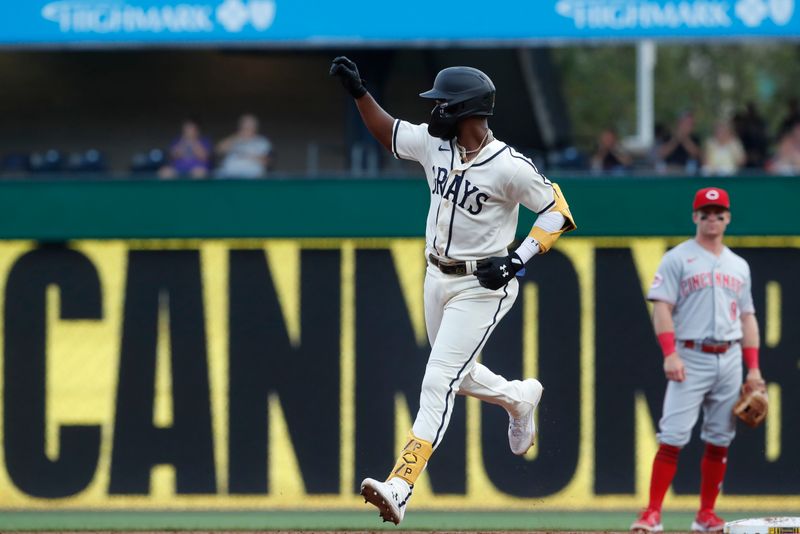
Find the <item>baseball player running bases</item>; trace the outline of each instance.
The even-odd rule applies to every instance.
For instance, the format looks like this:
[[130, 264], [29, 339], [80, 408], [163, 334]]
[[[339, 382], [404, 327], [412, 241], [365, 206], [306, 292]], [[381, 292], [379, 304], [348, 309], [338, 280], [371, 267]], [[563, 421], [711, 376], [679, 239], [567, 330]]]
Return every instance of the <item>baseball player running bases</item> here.
[[735, 435], [735, 420], [732, 409], [738, 398], [743, 379], [742, 359], [747, 367], [746, 385], [753, 388], [764, 387], [758, 361], [759, 335], [751, 293], [751, 278], [748, 263], [723, 244], [724, 233], [731, 220], [729, 195], [725, 190], [711, 187], [697, 191], [694, 199], [692, 219], [696, 226], [696, 236], [676, 246], [664, 255], [648, 294], [648, 299], [654, 302], [653, 325], [664, 356], [663, 367], [668, 382], [657, 436], [659, 445], [652, 468], [649, 504], [632, 525], [631, 531], [662, 532], [661, 514], [662, 502], [676, 472], [680, 451], [689, 441], [701, 407], [704, 411], [701, 438], [706, 444], [701, 466], [700, 508], [690, 528], [696, 532], [722, 532], [725, 523], [713, 510], [726, 471], [728, 448]]
[[[456, 394], [467, 395], [503, 407], [509, 414], [508, 440], [513, 454], [523, 455], [532, 446], [536, 433], [534, 414], [544, 389], [537, 379], [508, 381], [475, 360], [499, 321], [506, 315], [516, 298], [520, 287], [515, 277], [534, 255], [546, 252], [563, 232], [576, 228], [566, 201], [557, 185], [540, 174], [532, 162], [493, 136], [486, 118], [494, 113], [495, 86], [486, 74], [471, 67], [451, 67], [438, 72], [432, 89], [419, 95], [435, 103], [428, 124], [414, 124], [392, 117], [367, 92], [355, 63], [344, 57], [334, 59], [330, 71], [351, 95], [369, 132], [397, 158], [418, 161], [425, 171], [431, 197], [426, 226], [426, 276], [424, 286], [425, 319], [431, 350], [421, 387], [419, 410], [403, 449], [385, 481], [365, 478], [360, 493], [379, 510], [381, 517], [398, 525], [403, 518], [416, 481], [444, 437], [450, 419]], [[513, 253], [506, 249], [515, 236], [520, 203], [539, 215], [530, 234]]]

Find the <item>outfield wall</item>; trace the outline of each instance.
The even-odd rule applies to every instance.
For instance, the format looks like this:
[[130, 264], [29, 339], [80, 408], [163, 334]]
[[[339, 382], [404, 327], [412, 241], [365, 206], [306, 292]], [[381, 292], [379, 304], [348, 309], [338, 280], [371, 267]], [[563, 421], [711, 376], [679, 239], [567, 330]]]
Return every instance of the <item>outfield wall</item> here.
[[[423, 237], [429, 200], [424, 179], [318, 179], [175, 181], [117, 181], [96, 179], [90, 180], [62, 180], [0, 181], [0, 238], [16, 239], [61, 240], [81, 238], [302, 237]], [[556, 179], [567, 197], [580, 228], [573, 236], [607, 236], [686, 235], [694, 232], [690, 217], [692, 197], [697, 188], [713, 185], [726, 187], [731, 192], [734, 222], [729, 229], [730, 235], [800, 235], [796, 212], [800, 191], [800, 178], [757, 176], [711, 180], [697, 177], [593, 177]], [[524, 209], [520, 213], [520, 233], [526, 233], [535, 217]]]
[[[41, 203], [75, 203], [68, 213], [15, 204], [17, 227], [6, 211], [0, 233], [15, 238], [0, 242], [0, 284], [3, 381], [0, 464], [0, 509], [40, 508], [113, 509], [351, 508], [360, 505], [355, 493], [362, 476], [384, 476], [413, 418], [428, 349], [422, 308], [423, 240], [403, 237], [405, 220], [393, 236], [385, 219], [372, 220], [388, 237], [357, 236], [329, 237], [354, 216], [309, 200], [294, 203], [303, 215], [314, 203], [316, 225], [301, 219], [276, 220], [292, 210], [283, 202], [253, 192], [270, 191], [270, 182], [249, 185], [240, 183], [54, 184]], [[517, 458], [508, 451], [504, 411], [460, 398], [445, 440], [415, 490], [415, 508], [540, 509], [637, 509], [645, 500], [665, 380], [644, 294], [663, 252], [683, 237], [607, 237], [590, 235], [593, 193], [603, 182], [587, 181], [588, 193], [576, 182], [564, 186], [581, 229], [528, 268], [517, 303], [492, 336], [481, 358], [504, 376], [537, 375], [547, 387], [539, 416], [541, 438], [527, 458]], [[800, 238], [781, 209], [765, 223], [757, 215], [767, 203], [739, 192], [733, 182], [734, 219], [774, 225], [769, 237], [746, 231], [729, 242], [752, 266], [754, 297], [762, 333], [762, 369], [770, 384], [772, 411], [766, 425], [754, 431], [743, 427], [732, 448], [721, 507], [758, 510], [799, 509], [800, 437], [793, 408], [800, 404], [797, 350], [800, 332], [790, 326], [800, 321]], [[228, 213], [226, 191], [255, 209], [263, 205], [261, 228], [272, 228], [281, 237], [193, 238], [214, 229], [214, 213]], [[697, 435], [683, 455], [668, 508], [696, 508], [701, 446]], [[417, 183], [331, 182], [322, 187], [332, 206], [341, 206], [365, 187], [418, 189]], [[177, 190], [190, 191], [216, 188], [216, 212], [189, 194], [170, 216], [166, 211]], [[602, 202], [663, 181], [606, 182]], [[255, 232], [228, 219], [218, 224], [232, 237]], [[206, 226], [179, 233], [179, 214]], [[626, 202], [606, 210], [612, 222], [632, 206]], [[680, 197], [695, 184], [678, 183], [666, 198]], [[80, 228], [121, 238], [87, 240]], [[152, 220], [163, 220], [171, 230], [156, 238]], [[32, 212], [40, 214], [41, 243], [35, 240]], [[111, 218], [89, 226], [92, 214], [104, 210]], [[315, 227], [321, 237], [285, 236]], [[140, 211], [136, 220], [112, 214], [135, 209]], [[0, 184], [31, 189], [48, 184]], [[129, 190], [125, 196], [110, 195], [115, 187]], [[646, 223], [638, 222], [635, 233], [647, 233]], [[80, 197], [72, 187], [96, 192]], [[257, 218], [241, 208], [242, 221]], [[744, 205], [759, 207], [749, 216]], [[387, 198], [384, 211], [396, 210]]]

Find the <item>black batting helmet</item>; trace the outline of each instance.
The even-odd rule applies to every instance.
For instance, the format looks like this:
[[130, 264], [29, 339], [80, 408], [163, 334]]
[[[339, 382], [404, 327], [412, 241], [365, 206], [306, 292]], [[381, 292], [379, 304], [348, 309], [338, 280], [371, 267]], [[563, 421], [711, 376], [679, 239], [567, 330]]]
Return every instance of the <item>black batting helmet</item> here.
[[493, 115], [496, 88], [490, 78], [480, 70], [470, 67], [458, 66], [443, 69], [437, 75], [434, 82], [433, 88], [420, 94], [421, 97], [439, 101], [433, 110], [428, 130], [431, 135], [446, 139], [450, 139], [455, 136], [457, 123], [460, 119], [470, 116], [489, 116]]

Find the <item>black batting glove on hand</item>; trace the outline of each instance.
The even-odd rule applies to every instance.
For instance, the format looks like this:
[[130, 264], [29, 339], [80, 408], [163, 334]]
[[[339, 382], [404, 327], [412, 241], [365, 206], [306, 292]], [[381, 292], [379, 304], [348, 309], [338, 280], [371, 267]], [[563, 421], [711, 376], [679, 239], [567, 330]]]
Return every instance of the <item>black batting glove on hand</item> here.
[[514, 252], [508, 256], [502, 257], [490, 257], [483, 263], [477, 267], [473, 274], [477, 277], [481, 286], [493, 290], [499, 289], [507, 284], [518, 272], [524, 268], [524, 264], [520, 257]]
[[339, 79], [344, 87], [350, 94], [353, 98], [358, 99], [368, 92], [364, 86], [364, 80], [361, 79], [359, 72], [355, 63], [346, 57], [341, 56], [334, 59], [331, 66], [329, 74]]

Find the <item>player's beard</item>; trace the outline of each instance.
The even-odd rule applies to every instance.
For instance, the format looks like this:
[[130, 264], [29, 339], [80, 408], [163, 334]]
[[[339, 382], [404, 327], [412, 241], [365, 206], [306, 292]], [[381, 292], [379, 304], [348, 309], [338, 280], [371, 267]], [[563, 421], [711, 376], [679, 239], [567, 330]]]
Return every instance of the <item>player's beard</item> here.
[[432, 111], [430, 121], [428, 125], [428, 133], [432, 136], [440, 138], [448, 141], [454, 138], [457, 133], [457, 126], [458, 118], [451, 116], [445, 114], [440, 106], [436, 105]]

